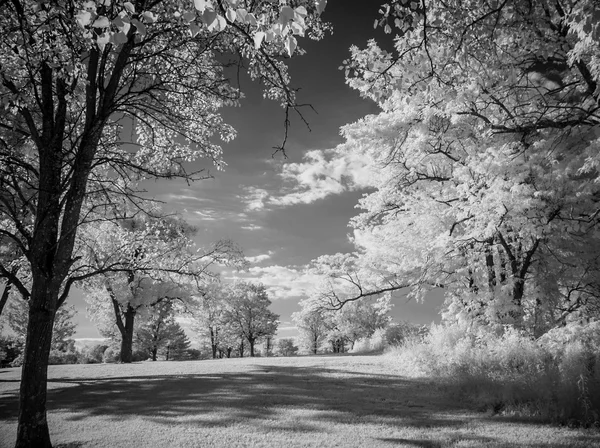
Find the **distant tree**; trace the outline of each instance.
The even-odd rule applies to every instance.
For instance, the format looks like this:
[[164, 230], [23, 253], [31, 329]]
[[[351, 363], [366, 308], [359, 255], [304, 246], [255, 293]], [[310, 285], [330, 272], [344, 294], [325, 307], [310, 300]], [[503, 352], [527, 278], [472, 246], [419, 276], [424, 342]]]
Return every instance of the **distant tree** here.
[[165, 340], [164, 345], [162, 349], [162, 353], [165, 357], [165, 361], [174, 360], [183, 360], [188, 359], [189, 353], [188, 353], [191, 343], [182, 327], [176, 322], [166, 324], [165, 331], [168, 335]]
[[[73, 306], [63, 306], [57, 311], [52, 333], [51, 346], [51, 350], [61, 351], [65, 352], [73, 347], [74, 341], [72, 338], [76, 331], [76, 324], [72, 319], [77, 313]], [[18, 293], [12, 294], [7, 306], [6, 315], [8, 324], [19, 340], [25, 343], [29, 316], [29, 303], [22, 299]]]
[[144, 319], [135, 332], [135, 340], [139, 349], [146, 351], [152, 360], [156, 362], [159, 351], [162, 350], [174, 335], [175, 328], [174, 323], [173, 305], [171, 301], [164, 301], [151, 306], [147, 311], [149, 315]]
[[327, 323], [322, 311], [311, 306], [310, 302], [304, 301], [300, 303], [302, 307], [301, 311], [296, 312], [292, 314], [292, 320], [296, 325], [300, 333], [300, 346], [304, 349], [313, 354], [317, 354], [322, 344], [325, 342], [328, 330]]
[[231, 241], [219, 241], [209, 248], [195, 250], [192, 238], [196, 230], [181, 219], [163, 216], [157, 212], [151, 217], [142, 215], [134, 219], [125, 219], [117, 223], [106, 221], [93, 228], [87, 229], [86, 254], [90, 264], [97, 270], [107, 269], [104, 274], [93, 277], [87, 284], [88, 298], [93, 310], [105, 310], [103, 303], [107, 301], [112, 304], [116, 326], [121, 336], [121, 347], [120, 354], [122, 362], [132, 362], [134, 326], [137, 314], [161, 302], [173, 300], [191, 301], [191, 285], [205, 282], [211, 275], [207, 269], [215, 263], [234, 264], [243, 259], [240, 251]]
[[275, 345], [275, 353], [281, 356], [285, 356], [286, 357], [296, 355], [299, 349], [295, 344], [295, 341], [291, 338], [286, 338], [282, 339], [278, 339]]
[[272, 336], [276, 333], [277, 329], [279, 316], [267, 309], [271, 304], [264, 286], [243, 282], [237, 282], [227, 287], [226, 292], [227, 309], [225, 315], [225, 320], [232, 323], [238, 327], [245, 340], [249, 342], [251, 358], [255, 355], [255, 344], [261, 338]]
[[264, 339], [264, 357], [268, 357], [273, 355], [273, 337], [271, 336], [266, 336]]
[[329, 340], [342, 340], [350, 346], [352, 350], [356, 341], [360, 339], [370, 337], [378, 329], [386, 328], [390, 321], [390, 318], [387, 313], [389, 308], [381, 302], [367, 299], [359, 301], [347, 303], [342, 309], [330, 311], [330, 317], [331, 327]]
[[194, 323], [192, 329], [204, 340], [210, 345], [213, 359], [217, 358], [219, 351], [228, 350], [226, 339], [228, 331], [228, 324], [225, 320], [225, 303], [223, 293], [223, 285], [220, 283], [213, 283], [203, 287], [201, 293], [200, 297], [196, 299], [192, 312], [194, 319]]

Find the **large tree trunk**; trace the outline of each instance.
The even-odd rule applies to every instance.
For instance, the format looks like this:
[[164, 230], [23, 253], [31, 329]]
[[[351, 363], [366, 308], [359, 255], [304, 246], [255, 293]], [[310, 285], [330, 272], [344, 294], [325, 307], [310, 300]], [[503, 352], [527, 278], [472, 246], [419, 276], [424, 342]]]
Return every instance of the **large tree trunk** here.
[[157, 361], [157, 357], [158, 347], [156, 346], [155, 345], [152, 349], [151, 353], [152, 361]]
[[313, 341], [313, 346], [312, 350], [314, 355], [316, 355], [318, 351], [318, 337], [316, 334]]
[[46, 404], [47, 398], [47, 373], [48, 361], [52, 337], [52, 332], [55, 315], [55, 307], [58, 300], [58, 290], [52, 294], [48, 294], [44, 289], [35, 287], [40, 283], [35, 278], [30, 303], [29, 317], [20, 390], [19, 423], [18, 423], [16, 448], [34, 447], [51, 448], [51, 443], [48, 429]]
[[250, 350], [250, 355], [251, 357], [255, 357], [254, 344], [255, 346], [255, 339], [253, 338], [249, 338]]
[[210, 333], [211, 345], [212, 351], [212, 355], [213, 359], [216, 359], [217, 357], [217, 352], [218, 346], [217, 346], [215, 333], [213, 327], [209, 327]]
[[136, 311], [128, 302], [125, 313], [124, 311], [125, 322], [122, 333], [121, 331], [122, 337], [121, 346], [120, 359], [122, 363], [131, 363], [133, 360], [133, 340], [134, 322]]
[[242, 359], [244, 356], [244, 349], [245, 351], [244, 341], [242, 340], [239, 347], [239, 355]]

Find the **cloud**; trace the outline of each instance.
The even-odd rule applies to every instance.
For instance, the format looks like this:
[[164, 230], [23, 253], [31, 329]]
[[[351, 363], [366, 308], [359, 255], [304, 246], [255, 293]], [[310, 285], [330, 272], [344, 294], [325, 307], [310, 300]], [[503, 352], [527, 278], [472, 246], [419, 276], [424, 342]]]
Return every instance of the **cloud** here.
[[265, 209], [265, 200], [269, 197], [269, 193], [267, 190], [251, 186], [243, 188], [247, 191], [247, 194], [241, 197], [246, 204], [246, 211], [259, 211]]
[[254, 256], [249, 256], [245, 257], [248, 262], [253, 263], [259, 263], [266, 260], [270, 259], [271, 257], [274, 253], [274, 251], [268, 251], [268, 253], [266, 254], [261, 254]]
[[247, 224], [249, 225], [241, 226], [241, 229], [252, 231], [263, 229], [263, 227], [258, 225], [252, 224]]
[[367, 188], [373, 185], [374, 174], [369, 158], [363, 154], [357, 154], [339, 147], [335, 149], [307, 151], [301, 163], [288, 163], [281, 166], [279, 176], [283, 180], [282, 194], [274, 194], [263, 188], [258, 188], [253, 186], [245, 187], [247, 193], [240, 198], [246, 203], [246, 211], [261, 211], [269, 207], [282, 207], [300, 204], [309, 204], [333, 195], [349, 191]]
[[228, 278], [232, 280], [238, 280], [251, 281], [257, 283], [262, 283], [266, 287], [271, 299], [275, 300], [280, 299], [287, 299], [309, 295], [312, 291], [321, 281], [321, 277], [309, 271], [306, 266], [288, 266], [273, 265], [264, 267], [253, 266], [245, 272], [237, 273]]
[[195, 218], [203, 221], [215, 221], [219, 219], [218, 213], [214, 210], [208, 210], [198, 211], [199, 210], [192, 212], [195, 216], [200, 218]]

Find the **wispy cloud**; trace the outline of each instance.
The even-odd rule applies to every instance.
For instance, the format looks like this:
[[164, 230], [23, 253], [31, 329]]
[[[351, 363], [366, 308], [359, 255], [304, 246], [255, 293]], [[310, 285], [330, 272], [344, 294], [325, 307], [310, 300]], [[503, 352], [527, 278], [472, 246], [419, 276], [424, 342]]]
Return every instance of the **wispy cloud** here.
[[274, 253], [274, 251], [267, 251], [269, 252], [265, 254], [261, 254], [254, 256], [249, 256], [245, 257], [248, 262], [256, 264], [267, 260], [271, 258], [271, 257]]
[[305, 266], [288, 266], [273, 265], [264, 267], [254, 266], [243, 272], [233, 274], [227, 279], [250, 281], [264, 284], [271, 298], [275, 300], [280, 299], [289, 299], [309, 295], [314, 288], [320, 283], [321, 277], [311, 271]]
[[300, 204], [309, 204], [333, 195], [349, 191], [366, 188], [372, 185], [373, 172], [365, 155], [359, 156], [349, 151], [345, 151], [341, 148], [326, 150], [314, 150], [306, 152], [301, 163], [288, 163], [281, 166], [279, 176], [283, 183], [280, 194], [272, 193], [267, 189], [253, 186], [245, 187], [246, 194], [240, 197], [245, 202], [247, 211], [261, 211], [270, 207], [282, 207]]
[[265, 209], [265, 202], [269, 197], [269, 193], [267, 190], [251, 186], [243, 188], [248, 192], [240, 198], [246, 203], [246, 211], [259, 211]]
[[253, 224], [249, 224], [247, 225], [241, 226], [240, 228], [245, 230], [254, 231], [263, 229], [263, 227], [258, 225]]

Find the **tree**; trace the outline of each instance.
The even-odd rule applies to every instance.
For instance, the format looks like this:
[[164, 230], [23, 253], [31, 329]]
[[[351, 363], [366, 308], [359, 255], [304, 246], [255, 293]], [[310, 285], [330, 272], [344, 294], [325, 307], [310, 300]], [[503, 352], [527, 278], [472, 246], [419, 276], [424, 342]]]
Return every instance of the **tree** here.
[[162, 350], [166, 361], [173, 360], [183, 360], [187, 359], [187, 351], [191, 344], [184, 331], [178, 323], [174, 322], [168, 323], [165, 331], [168, 335], [165, 340], [165, 343]]
[[347, 342], [352, 350], [357, 340], [370, 337], [376, 330], [386, 328], [390, 321], [390, 317], [387, 314], [389, 307], [382, 305], [381, 302], [366, 299], [349, 303], [341, 309], [329, 311], [330, 329], [328, 333], [328, 338], [334, 347], [342, 341], [343, 347]]
[[266, 288], [262, 285], [256, 285], [244, 282], [237, 282], [230, 285], [225, 291], [227, 307], [225, 315], [225, 320], [234, 324], [239, 328], [240, 333], [248, 342], [250, 346], [250, 356], [254, 358], [255, 352], [254, 353], [255, 343], [261, 338], [273, 336], [277, 330], [279, 316], [267, 309], [271, 303], [266, 292]]
[[446, 318], [476, 320], [488, 325], [514, 325], [536, 335], [596, 307], [600, 277], [598, 217], [598, 147], [600, 55], [595, 20], [599, 12], [596, 2], [528, 2], [515, 0], [497, 3], [465, 2], [389, 2], [378, 24], [391, 34], [393, 26], [398, 34], [392, 53], [384, 50], [372, 40], [363, 50], [353, 46], [345, 67], [348, 84], [380, 106], [382, 111], [341, 129], [346, 141], [332, 152], [333, 157], [352, 156], [365, 161], [374, 175], [354, 184], [373, 189], [358, 202], [363, 212], [352, 220], [356, 253], [319, 259], [316, 264], [331, 281], [323, 296], [341, 307], [346, 302], [408, 288], [411, 296], [420, 299], [432, 288], [444, 288], [447, 300]]
[[[85, 252], [91, 266], [98, 270], [104, 270], [103, 274], [92, 278], [88, 283], [90, 300], [108, 300], [112, 305], [116, 327], [121, 335], [121, 362], [131, 362], [135, 319], [137, 313], [161, 302], [176, 300], [183, 302], [191, 301], [192, 285], [203, 282], [211, 275], [207, 269], [214, 263], [237, 265], [243, 258], [239, 249], [229, 241], [220, 241], [206, 250], [195, 249], [191, 238], [196, 230], [180, 219], [165, 217], [156, 213], [153, 217], [142, 216], [117, 223], [108, 221], [87, 230]], [[101, 315], [106, 315], [100, 306]]]
[[301, 310], [292, 314], [292, 320], [296, 325], [300, 333], [300, 344], [302, 348], [315, 355], [317, 354], [321, 346], [326, 339], [327, 331], [327, 323], [320, 309], [313, 307], [311, 303], [303, 300], [300, 304], [302, 308]]
[[[223, 285], [219, 283], [212, 283], [203, 288], [201, 295], [197, 300], [193, 313], [194, 317], [194, 324], [193, 329], [202, 338], [208, 341], [211, 348], [212, 358], [216, 360], [220, 347], [224, 348], [224, 342], [227, 330], [227, 323], [225, 320], [225, 303], [222, 289]], [[232, 353], [229, 349], [228, 354]]]
[[298, 351], [298, 347], [294, 345], [294, 340], [290, 338], [285, 338], [281, 339], [278, 339], [275, 346], [275, 350], [276, 354], [287, 357], [296, 355]]
[[[51, 346], [51, 350], [66, 351], [74, 342], [73, 337], [76, 331], [76, 324], [73, 319], [77, 312], [72, 306], [64, 306], [57, 311], [52, 333]], [[26, 340], [28, 322], [29, 316], [28, 303], [21, 298], [18, 294], [13, 294], [9, 302], [8, 302], [6, 315], [9, 326], [15, 334], [19, 341], [24, 344]]]
[[148, 352], [152, 360], [156, 362], [158, 353], [168, 344], [173, 337], [175, 328], [173, 310], [173, 305], [171, 301], [164, 301], [156, 304], [149, 309], [149, 316], [144, 320], [135, 333], [136, 342], [140, 349]]
[[[110, 196], [134, 196], [138, 178], [190, 177], [182, 165], [203, 155], [222, 167], [221, 148], [212, 141], [213, 134], [227, 140], [233, 137], [233, 130], [224, 124], [217, 112], [221, 106], [234, 103], [240, 94], [223, 78], [223, 59], [215, 55], [229, 52], [247, 57], [250, 75], [265, 82], [268, 97], [281, 101], [288, 110], [296, 108], [284, 64], [275, 57], [284, 52], [291, 56], [296, 50], [296, 37], [311, 29], [311, 36], [320, 38], [322, 27], [318, 17], [326, 1], [297, 1], [293, 7], [263, 1], [243, 3], [223, 0], [174, 3], [170, 1], [86, 2], [82, 9], [64, 0], [43, 4], [30, 0], [13, 0], [0, 2], [0, 27], [4, 33], [1, 41], [0, 100], [4, 106], [0, 115], [0, 128], [25, 139], [28, 145], [18, 145], [2, 140], [1, 233], [16, 243], [31, 268], [30, 289], [3, 264], [0, 271], [31, 305], [21, 387], [17, 446], [51, 447], [46, 418], [47, 359], [50, 350], [51, 330], [56, 311], [64, 303], [73, 284], [95, 273], [72, 273], [77, 228], [90, 217], [84, 212], [88, 200], [97, 199], [96, 209], [110, 209], [115, 202]], [[17, 204], [31, 212], [25, 220], [16, 211]]]

